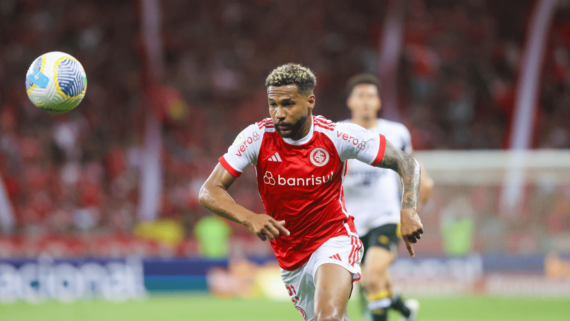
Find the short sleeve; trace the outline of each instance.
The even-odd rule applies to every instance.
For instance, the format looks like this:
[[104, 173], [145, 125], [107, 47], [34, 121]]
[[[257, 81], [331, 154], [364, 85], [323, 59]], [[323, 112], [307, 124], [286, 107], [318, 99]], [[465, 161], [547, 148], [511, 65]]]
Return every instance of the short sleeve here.
[[386, 146], [386, 138], [381, 134], [375, 133], [355, 124], [349, 123], [337, 123], [332, 139], [334, 142], [342, 162], [351, 159], [356, 159], [360, 161], [373, 166], [377, 166], [381, 162], [385, 152]]
[[255, 166], [257, 163], [257, 159], [261, 145], [263, 135], [263, 131], [255, 124], [246, 128], [237, 136], [232, 145], [228, 148], [228, 152], [218, 159], [220, 163], [232, 176], [239, 177], [247, 166], [251, 165]]

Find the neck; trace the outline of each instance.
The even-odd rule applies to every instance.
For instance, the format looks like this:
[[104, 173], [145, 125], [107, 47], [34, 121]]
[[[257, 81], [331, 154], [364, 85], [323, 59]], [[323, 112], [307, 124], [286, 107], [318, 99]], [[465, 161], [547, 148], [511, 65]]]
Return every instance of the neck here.
[[375, 117], [367, 118], [369, 119], [357, 118], [353, 117], [350, 121], [355, 124], [359, 125], [364, 128], [367, 129], [373, 128], [374, 127], [377, 125], [377, 118]]
[[301, 128], [298, 132], [294, 137], [291, 137], [292, 140], [299, 140], [307, 136], [310, 132], [312, 124], [312, 114], [310, 114], [307, 118], [305, 122]]

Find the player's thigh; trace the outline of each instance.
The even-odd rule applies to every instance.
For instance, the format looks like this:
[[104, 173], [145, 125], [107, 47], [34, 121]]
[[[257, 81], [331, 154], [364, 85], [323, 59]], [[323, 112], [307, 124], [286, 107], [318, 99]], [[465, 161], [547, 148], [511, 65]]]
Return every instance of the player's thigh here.
[[382, 276], [386, 275], [388, 268], [394, 259], [394, 254], [390, 251], [384, 248], [378, 246], [374, 246], [367, 249], [367, 253], [364, 260], [363, 273], [363, 277], [376, 276]]
[[347, 320], [348, 315], [346, 309], [347, 305], [352, 289], [353, 276], [349, 271], [340, 265], [332, 263], [327, 263], [318, 267], [315, 276], [315, 285], [314, 312], [316, 321], [327, 320]]
[[363, 265], [363, 278], [377, 278], [383, 276], [397, 255], [397, 249], [400, 238], [399, 237], [399, 228], [398, 224], [385, 224], [370, 231], [364, 238], [363, 242], [366, 248]]

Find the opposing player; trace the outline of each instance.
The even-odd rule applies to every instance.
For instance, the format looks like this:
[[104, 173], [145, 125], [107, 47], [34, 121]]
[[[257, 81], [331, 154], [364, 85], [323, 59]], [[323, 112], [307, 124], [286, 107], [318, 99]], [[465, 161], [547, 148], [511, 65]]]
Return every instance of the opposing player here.
[[[420, 182], [420, 166], [414, 158], [395, 147], [382, 136], [354, 124], [336, 124], [320, 116], [311, 115], [317, 101], [313, 91], [317, 80], [309, 69], [295, 64], [287, 64], [273, 70], [266, 80], [270, 117], [252, 125], [239, 134], [201, 189], [199, 197], [200, 203], [214, 213], [242, 224], [261, 239], [270, 241], [282, 271], [282, 278], [295, 307], [305, 320], [349, 320], [346, 308], [352, 288], [352, 282], [360, 278], [361, 243], [357, 236], [352, 217], [346, 213], [342, 185], [347, 159], [357, 159], [369, 165], [393, 169], [403, 178], [404, 201], [401, 212], [402, 230], [410, 255], [414, 256], [412, 245], [420, 238], [423, 231], [420, 219], [416, 212]], [[257, 214], [239, 205], [230, 197], [227, 190], [248, 165], [253, 165], [256, 169], [258, 188], [267, 214]]]
[[[393, 292], [388, 267], [396, 257], [400, 231], [401, 182], [396, 172], [382, 168], [374, 168], [358, 160], [349, 160], [347, 174], [344, 184], [347, 212], [354, 217], [357, 230], [364, 247], [362, 284], [367, 295], [367, 313], [371, 312], [373, 321], [386, 321], [389, 307], [403, 314], [402, 320], [415, 320], [420, 304], [412, 299], [404, 302], [399, 294]], [[377, 113], [381, 106], [378, 80], [374, 75], [362, 74], [349, 79], [347, 104], [352, 113], [352, 118], [344, 122], [359, 125], [375, 133], [382, 134], [395, 147], [409, 154], [412, 153], [411, 137], [408, 130], [403, 124], [382, 119], [377, 119]], [[422, 167], [420, 191], [420, 205], [430, 197], [433, 182]]]

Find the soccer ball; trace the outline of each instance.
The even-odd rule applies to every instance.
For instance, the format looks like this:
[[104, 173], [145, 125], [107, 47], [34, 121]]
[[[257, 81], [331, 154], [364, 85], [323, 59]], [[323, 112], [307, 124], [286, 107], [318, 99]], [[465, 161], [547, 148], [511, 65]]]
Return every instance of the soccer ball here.
[[87, 81], [85, 72], [80, 62], [70, 55], [62, 52], [49, 52], [38, 57], [31, 65], [26, 75], [26, 89], [28, 96], [33, 104], [46, 112], [54, 114], [67, 112], [75, 108], [82, 100], [85, 94], [87, 86]]

